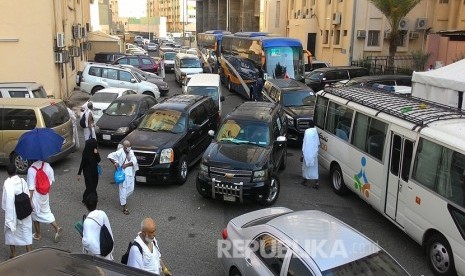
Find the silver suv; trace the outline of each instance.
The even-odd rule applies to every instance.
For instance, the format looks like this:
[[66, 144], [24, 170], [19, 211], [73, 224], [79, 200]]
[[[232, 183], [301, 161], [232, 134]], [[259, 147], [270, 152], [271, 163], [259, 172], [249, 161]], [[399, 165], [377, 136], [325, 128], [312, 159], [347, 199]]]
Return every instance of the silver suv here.
[[141, 79], [128, 68], [122, 66], [88, 62], [85, 66], [83, 71], [78, 73], [76, 84], [80, 87], [81, 91], [92, 94], [101, 89], [110, 87], [125, 88], [133, 90], [141, 94], [149, 95], [154, 97], [157, 99], [161, 96], [158, 87], [154, 84]]
[[41, 84], [34, 82], [0, 82], [0, 98], [47, 98], [47, 94], [45, 90]]

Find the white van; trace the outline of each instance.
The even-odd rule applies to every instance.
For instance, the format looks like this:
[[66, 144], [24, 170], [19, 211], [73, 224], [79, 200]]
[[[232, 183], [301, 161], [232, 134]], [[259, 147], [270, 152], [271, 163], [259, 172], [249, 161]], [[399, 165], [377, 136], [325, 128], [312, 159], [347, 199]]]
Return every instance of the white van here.
[[192, 75], [203, 73], [203, 69], [202, 64], [198, 56], [189, 54], [177, 53], [175, 58], [174, 69], [176, 82], [181, 86], [186, 85], [189, 81]]
[[221, 92], [221, 85], [220, 78], [218, 74], [210, 74], [204, 73], [202, 74], [197, 74], [192, 76], [189, 81], [185, 90], [185, 94], [199, 95], [210, 96], [213, 100], [217, 106], [221, 115], [221, 102], [224, 101], [224, 97]]

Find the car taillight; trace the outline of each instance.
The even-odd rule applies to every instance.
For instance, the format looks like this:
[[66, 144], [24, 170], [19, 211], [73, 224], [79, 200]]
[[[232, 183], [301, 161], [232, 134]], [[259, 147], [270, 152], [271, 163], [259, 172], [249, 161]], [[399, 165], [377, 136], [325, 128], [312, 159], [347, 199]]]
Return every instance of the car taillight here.
[[227, 229], [228, 228], [224, 228], [222, 232], [222, 237], [224, 240], [227, 239], [228, 236]]

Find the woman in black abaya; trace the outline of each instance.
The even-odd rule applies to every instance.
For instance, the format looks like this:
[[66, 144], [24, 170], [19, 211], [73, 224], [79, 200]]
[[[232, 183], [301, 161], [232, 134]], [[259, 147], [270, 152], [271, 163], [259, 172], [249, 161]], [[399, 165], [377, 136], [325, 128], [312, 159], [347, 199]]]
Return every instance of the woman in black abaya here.
[[98, 170], [99, 162], [101, 161], [100, 156], [98, 150], [98, 144], [95, 138], [91, 138], [86, 141], [84, 149], [82, 155], [80, 166], [78, 172], [78, 182], [80, 179], [81, 172], [83, 172], [86, 189], [85, 189], [82, 202], [85, 203], [87, 196], [91, 193], [97, 194], [97, 188], [99, 176]]

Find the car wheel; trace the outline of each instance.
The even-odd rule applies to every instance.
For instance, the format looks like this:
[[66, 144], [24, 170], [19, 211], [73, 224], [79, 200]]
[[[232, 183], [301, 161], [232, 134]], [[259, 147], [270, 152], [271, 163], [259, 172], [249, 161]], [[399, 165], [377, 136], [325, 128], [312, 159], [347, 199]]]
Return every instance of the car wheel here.
[[287, 148], [286, 146], [283, 152], [282, 160], [281, 160], [279, 169], [282, 170], [284, 170], [286, 168], [287, 162]]
[[15, 165], [16, 169], [18, 174], [26, 174], [28, 169], [30, 165], [30, 163], [29, 161], [22, 158], [22, 157], [15, 153], [14, 153], [11, 155], [10, 162]]
[[331, 167], [330, 176], [331, 176], [331, 180], [334, 192], [339, 195], [343, 195], [347, 194], [348, 190], [344, 182], [342, 173], [341, 169], [339, 165], [335, 164], [335, 165]]
[[438, 233], [431, 236], [428, 240], [426, 244], [426, 254], [427, 262], [430, 267], [433, 271], [435, 275], [442, 275], [440, 276], [449, 275], [456, 275], [453, 254], [450, 246], [446, 238]]
[[235, 267], [233, 267], [230, 271], [229, 276], [242, 276], [241, 272]]
[[187, 159], [185, 155], [184, 155], [180, 158], [178, 168], [178, 179], [177, 184], [181, 185], [185, 183], [187, 179], [188, 173], [188, 166]]
[[94, 87], [93, 87], [91, 91], [91, 95], [93, 95], [98, 91], [104, 88], [101, 86], [96, 86]]
[[279, 179], [276, 175], [272, 175], [270, 181], [269, 185], [267, 187], [267, 191], [265, 194], [263, 199], [261, 199], [260, 204], [264, 206], [270, 206], [274, 204], [278, 198], [280, 190], [280, 183]]
[[201, 187], [198, 181], [196, 181], [196, 187], [198, 192], [202, 197], [206, 198], [210, 198], [209, 193], [208, 193], [204, 191], [202, 191]]
[[141, 94], [146, 95], [147, 95], [151, 96], [155, 98], [155, 96], [152, 92], [148, 91], [146, 91]]

